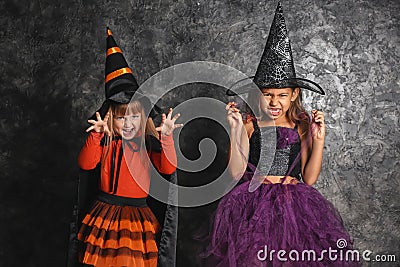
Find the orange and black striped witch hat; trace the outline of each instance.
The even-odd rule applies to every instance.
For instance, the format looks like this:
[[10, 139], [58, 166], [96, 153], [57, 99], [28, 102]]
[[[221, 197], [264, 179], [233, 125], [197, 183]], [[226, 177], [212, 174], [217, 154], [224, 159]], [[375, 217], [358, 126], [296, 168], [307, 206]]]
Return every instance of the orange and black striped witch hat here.
[[[133, 74], [132, 70], [129, 66], [120, 48], [117, 44], [109, 27], [107, 27], [106, 53], [105, 72], [105, 93], [106, 99], [101, 107], [98, 111], [103, 118], [108, 110], [111, 101], [118, 103], [124, 104], [128, 103], [134, 99], [140, 101], [145, 109], [145, 113], [153, 117], [162, 110], [156, 105], [152, 105], [151, 101], [139, 90], [139, 86]], [[91, 118], [95, 118], [94, 114]]]
[[136, 92], [139, 86], [133, 74], [132, 70], [127, 63], [123, 54], [113, 37], [111, 30], [107, 26], [107, 48], [106, 52], [105, 75], [105, 90], [106, 98], [114, 101], [120, 103], [128, 103], [131, 99], [132, 93]]

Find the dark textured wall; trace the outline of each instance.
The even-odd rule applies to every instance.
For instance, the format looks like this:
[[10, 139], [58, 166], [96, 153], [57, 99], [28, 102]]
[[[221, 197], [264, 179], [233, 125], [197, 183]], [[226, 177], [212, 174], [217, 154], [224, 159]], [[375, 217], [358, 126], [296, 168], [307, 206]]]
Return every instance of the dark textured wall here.
[[[45, 0], [31, 1], [2, 0], [0, 4], [1, 16], [0, 41], [1, 69], [0, 134], [1, 197], [0, 266], [64, 266], [67, 247], [68, 229], [75, 192], [77, 171], [76, 158], [85, 137], [85, 120], [103, 102], [103, 88], [105, 45], [105, 27], [109, 25], [140, 83], [159, 71], [174, 64], [196, 60], [205, 60], [224, 63], [250, 75], [254, 73], [263, 49], [276, 6], [276, 1], [227, 1], [142, 1]], [[282, 1], [298, 75], [317, 81], [326, 89], [328, 95], [322, 98], [306, 94], [307, 108], [316, 107], [326, 112], [327, 134], [322, 174], [315, 187], [337, 207], [360, 250], [368, 249], [377, 254], [397, 254], [397, 265], [400, 261], [399, 198], [399, 102], [400, 18], [400, 2], [396, 0], [366, 0]], [[193, 209], [181, 209], [178, 254], [180, 266], [194, 266], [195, 250], [202, 245], [192, 240], [191, 234], [210, 213], [215, 205]], [[171, 93], [164, 103], [173, 106], [191, 97], [207, 95], [226, 101], [222, 89], [191, 85]], [[193, 177], [182, 172], [181, 181], [186, 184]], [[205, 174], [192, 176], [197, 180], [207, 179]], [[190, 133], [181, 142], [191, 144]]]

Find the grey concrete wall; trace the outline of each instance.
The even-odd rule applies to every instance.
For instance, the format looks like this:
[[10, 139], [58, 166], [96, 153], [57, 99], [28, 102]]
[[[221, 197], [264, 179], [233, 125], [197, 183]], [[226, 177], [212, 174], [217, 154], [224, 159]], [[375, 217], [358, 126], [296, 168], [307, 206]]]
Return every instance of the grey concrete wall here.
[[[57, 0], [23, 1], [0, 1], [1, 19], [0, 38], [0, 80], [1, 84], [0, 119], [1, 146], [0, 161], [2, 182], [0, 198], [1, 229], [0, 234], [0, 266], [63, 266], [67, 247], [68, 224], [71, 216], [77, 171], [76, 159], [85, 138], [85, 120], [103, 101], [103, 88], [105, 45], [105, 28], [108, 24], [140, 83], [165, 68], [179, 63], [197, 60], [213, 61], [229, 65], [249, 75], [254, 74], [266, 40], [277, 1], [262, 1], [104, 1], [83, 0], [61, 1]], [[369, 249], [375, 254], [397, 254], [397, 266], [400, 262], [399, 197], [399, 93], [400, 25], [399, 20], [400, 2], [396, 0], [373, 1], [333, 0], [281, 1], [291, 41], [297, 74], [320, 83], [327, 93], [325, 98], [306, 93], [306, 107], [322, 109], [326, 113], [327, 133], [322, 175], [315, 187], [337, 207], [354, 239], [356, 247], [362, 250]], [[180, 220], [178, 258], [180, 266], [195, 266], [196, 249], [203, 245], [192, 240], [192, 232], [212, 211], [215, 205], [193, 209], [180, 209]], [[199, 85], [193, 85], [172, 92], [162, 104], [174, 106], [193, 96], [207, 95], [226, 101], [222, 89]], [[214, 170], [210, 169], [202, 175], [181, 173], [182, 183], [209, 179]], [[179, 141], [192, 147], [191, 132], [189, 128]], [[226, 155], [226, 149], [222, 148], [222, 156]]]

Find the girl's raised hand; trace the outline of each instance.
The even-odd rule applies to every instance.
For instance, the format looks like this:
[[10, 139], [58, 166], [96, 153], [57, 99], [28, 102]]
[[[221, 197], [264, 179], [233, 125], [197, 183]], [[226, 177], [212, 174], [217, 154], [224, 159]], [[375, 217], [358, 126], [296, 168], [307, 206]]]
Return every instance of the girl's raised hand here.
[[241, 114], [239, 109], [237, 107], [236, 109], [236, 104], [233, 102], [229, 102], [226, 106], [226, 110], [228, 111], [227, 116], [227, 120], [229, 125], [231, 129], [236, 129], [238, 126], [243, 125], [242, 115]]
[[86, 129], [86, 133], [87, 132], [94, 130], [96, 132], [103, 132], [109, 136], [111, 136], [111, 133], [109, 129], [107, 124], [109, 117], [109, 113], [106, 114], [103, 120], [102, 120], [100, 115], [99, 112], [96, 112], [96, 116], [97, 120], [88, 120], [89, 123], [93, 125]]
[[312, 125], [311, 125], [313, 140], [323, 141], [325, 136], [325, 131], [324, 114], [322, 111], [312, 110]]
[[162, 135], [169, 136], [173, 131], [175, 129], [183, 126], [183, 124], [175, 124], [175, 121], [179, 118], [180, 114], [179, 113], [175, 115], [172, 118], [172, 113], [173, 109], [171, 107], [167, 115], [163, 114], [162, 115], [162, 119], [161, 123], [159, 127], [156, 127], [156, 129], [159, 133], [160, 131]]

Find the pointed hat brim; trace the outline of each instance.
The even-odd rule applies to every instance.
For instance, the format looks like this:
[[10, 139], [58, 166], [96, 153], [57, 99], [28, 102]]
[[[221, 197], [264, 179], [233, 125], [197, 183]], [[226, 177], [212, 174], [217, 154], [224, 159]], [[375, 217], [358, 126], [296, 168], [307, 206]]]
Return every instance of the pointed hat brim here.
[[256, 89], [260, 90], [265, 89], [270, 89], [274, 88], [278, 89], [287, 88], [300, 88], [309, 90], [322, 95], [325, 95], [325, 91], [317, 83], [307, 79], [301, 78], [290, 78], [279, 81], [279, 83], [267, 84], [261, 88], [255, 84], [253, 80], [254, 76], [242, 79], [233, 84], [226, 92], [227, 96], [232, 96], [244, 94], [249, 92], [252, 90]]
[[[120, 99], [118, 99], [118, 96], [119, 97], [125, 100], [126, 99], [130, 97], [131, 101], [138, 100], [142, 105], [145, 112], [148, 116], [154, 119], [156, 116], [162, 113], [162, 109], [156, 104], [152, 103], [152, 101], [146, 96], [137, 92], [126, 92], [126, 91], [113, 96], [114, 97], [105, 100], [102, 104], [102, 106], [95, 112], [99, 112], [101, 118], [104, 118], [106, 114], [109, 110], [111, 102], [120, 103], [121, 103]], [[88, 119], [96, 120], [96, 115], [95, 113]], [[115, 101], [113, 98], [116, 97]], [[129, 103], [130, 101], [129, 101], [125, 103]]]

